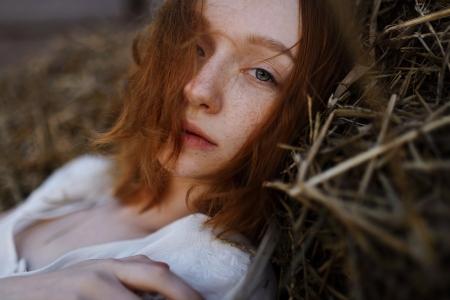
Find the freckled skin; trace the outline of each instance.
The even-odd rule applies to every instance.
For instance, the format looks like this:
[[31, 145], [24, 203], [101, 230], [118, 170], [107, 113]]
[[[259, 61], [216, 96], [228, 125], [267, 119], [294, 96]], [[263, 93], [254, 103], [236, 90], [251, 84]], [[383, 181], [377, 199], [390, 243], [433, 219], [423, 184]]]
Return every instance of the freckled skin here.
[[[270, 111], [283, 83], [292, 68], [292, 60], [285, 56], [269, 60], [270, 64], [263, 62], [279, 53], [257, 45], [249, 44], [246, 39], [247, 35], [256, 34], [266, 36], [281, 42], [287, 47], [295, 45], [299, 39], [299, 29], [298, 0], [206, 0], [203, 15], [210, 21], [213, 32], [218, 33], [211, 36], [212, 43], [207, 43], [200, 40], [199, 45], [204, 51], [199, 59], [200, 64], [198, 73], [185, 87], [186, 107], [185, 114], [186, 120], [200, 128], [218, 146], [206, 151], [184, 147], [175, 166], [171, 171], [176, 177], [193, 178], [209, 174], [233, 158]], [[255, 77], [255, 68], [261, 68], [273, 74], [280, 74], [277, 78], [278, 84], [262, 81]], [[169, 152], [163, 149], [159, 159], [163, 164]]]

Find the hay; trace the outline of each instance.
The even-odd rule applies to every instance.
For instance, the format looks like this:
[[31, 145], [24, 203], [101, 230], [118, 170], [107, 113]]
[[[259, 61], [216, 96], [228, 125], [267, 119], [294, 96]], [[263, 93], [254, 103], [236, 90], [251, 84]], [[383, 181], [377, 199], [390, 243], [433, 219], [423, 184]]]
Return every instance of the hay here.
[[[376, 0], [372, 3], [360, 1], [357, 8], [363, 24], [367, 24], [363, 39], [368, 59], [365, 65], [357, 66], [341, 84], [325, 112], [310, 118], [310, 125], [296, 146], [280, 145], [292, 151], [293, 162], [286, 171], [288, 180], [278, 182], [270, 182], [265, 185], [282, 191], [287, 195], [283, 200], [286, 210], [280, 219], [286, 219], [283, 229], [285, 234], [274, 258], [281, 267], [280, 298], [302, 299], [444, 299], [450, 295], [450, 126], [449, 76], [450, 36], [450, 4], [445, 2], [421, 3]], [[358, 84], [365, 86], [362, 95], [354, 92]]]
[[[278, 213], [284, 234], [274, 256], [274, 261], [280, 268], [280, 298], [306, 299], [445, 299], [450, 295], [450, 184], [450, 108], [448, 83], [450, 18], [448, 1], [419, 1], [421, 5], [405, 0], [368, 1], [358, 0], [357, 12], [364, 29], [362, 40], [368, 60], [353, 70], [337, 90], [326, 111], [310, 118], [310, 124], [296, 145], [279, 145], [292, 152], [292, 164], [284, 172], [285, 181], [267, 183], [268, 187], [282, 190], [281, 199], [286, 209]], [[0, 211], [9, 208], [20, 202], [54, 170], [68, 160], [84, 152], [91, 130], [103, 130], [109, 127], [121, 105], [117, 84], [126, 72], [130, 57], [131, 34], [112, 27], [79, 33], [58, 41], [59, 49], [45, 57], [38, 57], [0, 75]], [[363, 87], [362, 93], [355, 92], [358, 85]]]
[[131, 62], [131, 43], [133, 34], [107, 24], [101, 27], [78, 29], [69, 36], [56, 38], [48, 42], [53, 44], [52, 51], [45, 56], [32, 57], [15, 68], [3, 70], [0, 75], [0, 211], [5, 210], [21, 202], [54, 170], [69, 160], [86, 152], [87, 142], [92, 130], [103, 131], [110, 126], [118, 112], [121, 101], [117, 86], [127, 71]]

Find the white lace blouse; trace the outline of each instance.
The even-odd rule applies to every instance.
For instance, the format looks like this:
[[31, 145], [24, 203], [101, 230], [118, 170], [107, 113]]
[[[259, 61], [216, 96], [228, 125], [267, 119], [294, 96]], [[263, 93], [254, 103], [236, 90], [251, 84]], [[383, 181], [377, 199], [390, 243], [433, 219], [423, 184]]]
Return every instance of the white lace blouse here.
[[[31, 275], [60, 269], [88, 259], [119, 258], [143, 254], [153, 260], [167, 263], [172, 271], [203, 295], [204, 299], [234, 299], [237, 291], [243, 283], [248, 269], [252, 261], [250, 253], [217, 239], [210, 228], [201, 226], [208, 216], [198, 214], [194, 214], [178, 220], [143, 238], [114, 242], [76, 249], [64, 255], [52, 263], [38, 270], [27, 272], [27, 263], [24, 258], [18, 257], [14, 242], [15, 235], [40, 220], [58, 217], [77, 211], [88, 209], [105, 201], [116, 201], [111, 195], [112, 181], [107, 174], [112, 162], [105, 159], [91, 156], [83, 156], [63, 166], [55, 172], [36, 190], [30, 195], [28, 199], [11, 214], [0, 221], [0, 277]], [[274, 299], [276, 291], [275, 277], [269, 265], [265, 273], [257, 280], [260, 284], [251, 299]], [[248, 247], [252, 247], [243, 236], [233, 236], [234, 240]], [[152, 299], [147, 294], [145, 299]]]

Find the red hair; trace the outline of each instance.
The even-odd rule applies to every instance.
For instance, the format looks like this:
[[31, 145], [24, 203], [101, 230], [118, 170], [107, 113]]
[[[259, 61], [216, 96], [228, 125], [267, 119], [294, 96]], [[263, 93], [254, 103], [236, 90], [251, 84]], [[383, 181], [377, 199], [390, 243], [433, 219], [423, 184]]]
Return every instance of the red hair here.
[[[327, 0], [299, 0], [301, 36], [293, 70], [271, 114], [232, 160], [217, 172], [200, 181], [208, 189], [189, 203], [192, 210], [211, 216], [206, 224], [230, 232], [240, 232], [257, 243], [263, 229], [278, 207], [275, 192], [261, 187], [264, 181], [275, 179], [285, 167], [288, 152], [275, 146], [279, 143], [293, 144], [308, 121], [307, 95], [313, 97], [313, 113], [323, 107], [338, 82], [351, 66], [352, 62], [346, 44], [346, 38], [335, 9], [331, 9]], [[137, 36], [133, 45], [136, 66], [126, 82], [124, 107], [120, 117], [111, 130], [99, 136], [94, 146], [114, 145], [116, 159], [119, 169], [115, 190], [116, 198], [129, 205], [145, 200], [146, 210], [158, 204], [169, 174], [158, 162], [157, 155], [171, 133], [173, 137], [171, 162], [175, 162], [181, 150], [182, 115], [184, 106], [183, 88], [195, 74], [196, 45], [195, 38], [206, 29], [198, 4], [191, 0], [167, 0], [160, 9], [154, 22]]]

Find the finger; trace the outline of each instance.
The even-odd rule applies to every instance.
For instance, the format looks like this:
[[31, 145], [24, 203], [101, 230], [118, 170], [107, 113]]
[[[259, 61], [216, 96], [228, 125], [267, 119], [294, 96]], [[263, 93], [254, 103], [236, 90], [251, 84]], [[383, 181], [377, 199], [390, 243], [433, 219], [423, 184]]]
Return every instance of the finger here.
[[135, 294], [130, 290], [125, 287], [118, 281], [117, 286], [110, 286], [107, 288], [98, 288], [94, 291], [86, 291], [80, 299], [101, 300], [109, 300], [113, 299], [118, 300], [143, 300], [139, 296]]
[[97, 282], [95, 289], [91, 290], [85, 290], [86, 296], [81, 298], [96, 300], [108, 300], [112, 299], [119, 300], [141, 300], [141, 298], [130, 290], [125, 287], [117, 278], [110, 278], [101, 282]]
[[122, 283], [129, 288], [149, 292], [157, 292], [168, 298], [173, 299], [187, 300], [190, 299], [194, 300], [203, 299], [201, 295], [168, 269], [155, 264], [145, 264], [129, 261], [122, 261], [115, 269], [115, 274]]
[[153, 260], [149, 258], [146, 255], [140, 254], [138, 255], [127, 257], [120, 259], [122, 261], [128, 261], [137, 262], [148, 263], [158, 265], [167, 269], [170, 269], [170, 266], [166, 263], [158, 261]]
[[[114, 274], [111, 267], [107, 270], [96, 268], [81, 268], [74, 272], [67, 269], [63, 269], [45, 274], [39, 275], [31, 275], [30, 278], [37, 277], [42, 278], [38, 281], [48, 284], [38, 284], [37, 293], [33, 293], [33, 299], [62, 299], [61, 295], [65, 295], [63, 299], [78, 299], [101, 300], [140, 300], [142, 299], [125, 287]], [[97, 260], [90, 263], [97, 263]], [[38, 297], [41, 293], [42, 297]], [[19, 298], [22, 299], [29, 299], [27, 298]]]

